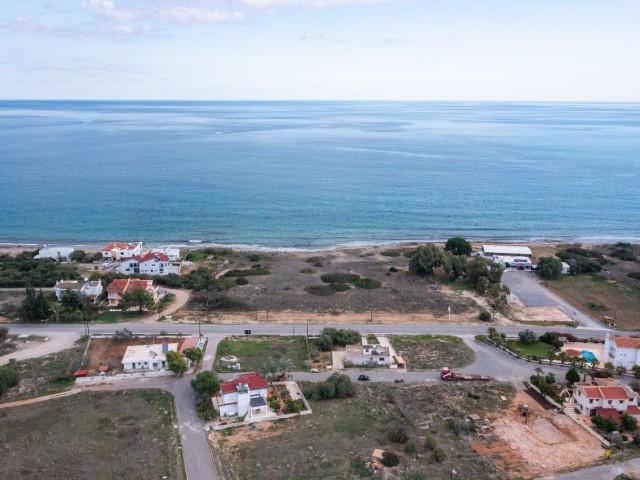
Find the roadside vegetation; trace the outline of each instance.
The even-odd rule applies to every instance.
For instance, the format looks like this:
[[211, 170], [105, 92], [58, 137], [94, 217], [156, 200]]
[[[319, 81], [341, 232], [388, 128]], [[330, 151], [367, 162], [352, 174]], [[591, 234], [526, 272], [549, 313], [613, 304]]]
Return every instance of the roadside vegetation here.
[[0, 465], [0, 478], [18, 478], [26, 480], [46, 478], [96, 478], [113, 479], [167, 478], [181, 480], [185, 478], [177, 433], [174, 429], [175, 411], [171, 395], [157, 390], [130, 390], [117, 392], [83, 393], [45, 402], [0, 410], [0, 440], [6, 452]]
[[25, 251], [14, 256], [6, 254], [0, 255], [0, 288], [26, 288], [27, 286], [36, 287], [53, 287], [60, 278], [75, 280], [80, 278], [76, 268], [73, 264], [59, 263], [52, 259], [33, 259], [38, 251]]

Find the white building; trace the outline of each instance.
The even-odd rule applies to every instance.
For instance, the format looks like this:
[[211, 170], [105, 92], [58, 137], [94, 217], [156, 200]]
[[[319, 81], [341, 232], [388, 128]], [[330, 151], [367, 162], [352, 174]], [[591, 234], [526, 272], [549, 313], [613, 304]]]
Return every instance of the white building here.
[[119, 272], [126, 275], [138, 274], [157, 275], [167, 275], [171, 273], [179, 274], [181, 267], [180, 262], [172, 262], [168, 256], [162, 253], [152, 253], [150, 252], [143, 256], [135, 256], [122, 261], [117, 268]]
[[176, 247], [170, 246], [165, 246], [163, 247], [159, 247], [151, 249], [151, 253], [158, 254], [163, 254], [168, 257], [170, 261], [174, 262], [180, 260], [180, 249]]
[[616, 366], [623, 366], [628, 369], [631, 369], [634, 365], [639, 364], [640, 366], [640, 338], [628, 337], [621, 337], [620, 337], [606, 335], [603, 354], [605, 355], [602, 363], [611, 362]]
[[506, 245], [483, 245], [482, 250], [483, 256], [488, 257], [500, 256], [509, 257], [520, 257], [531, 258], [533, 254], [530, 248], [524, 246]]
[[528, 257], [523, 257], [501, 256], [497, 255], [493, 257], [493, 261], [497, 263], [502, 264], [506, 269], [523, 270], [531, 270], [533, 266], [532, 260]]
[[242, 417], [246, 415], [250, 417], [266, 415], [267, 411], [267, 401], [268, 383], [256, 373], [249, 373], [227, 382], [223, 382], [220, 386], [220, 397], [218, 404], [221, 418], [238, 416]]
[[80, 291], [80, 293], [88, 299], [95, 301], [103, 292], [103, 286], [101, 281], [97, 280], [95, 281], [85, 281]]
[[53, 259], [57, 261], [61, 261], [65, 262], [69, 260], [69, 257], [74, 250], [74, 247], [65, 247], [61, 246], [47, 247], [45, 244], [45, 247], [39, 250], [38, 254], [33, 258], [38, 259], [49, 258]]
[[627, 413], [637, 418], [640, 417], [640, 409], [638, 406], [638, 395], [630, 389], [616, 380], [609, 378], [597, 379], [595, 384], [576, 384], [573, 392], [572, 401], [579, 412], [584, 415], [592, 416], [597, 414], [611, 417], [614, 410], [619, 414], [623, 413]]
[[113, 260], [120, 260], [141, 255], [142, 253], [142, 242], [128, 243], [111, 242], [105, 247], [101, 251], [103, 258]]
[[345, 351], [345, 359], [344, 357], [345, 367], [347, 364], [356, 365], [362, 365], [373, 364], [387, 366], [391, 365], [392, 361], [389, 347], [384, 347], [380, 345], [373, 345], [365, 344], [361, 346], [353, 345], [346, 346]]
[[170, 351], [178, 351], [178, 343], [161, 343], [163, 344], [128, 346], [122, 360], [123, 368], [124, 372], [145, 370], [148, 371], [155, 371], [162, 370], [167, 368], [166, 353]]
[[68, 291], [75, 291], [89, 299], [95, 301], [97, 297], [103, 293], [103, 287], [101, 281], [91, 281], [85, 280], [81, 282], [77, 280], [59, 280], [54, 287], [54, 292], [58, 301], [61, 301], [64, 295]]

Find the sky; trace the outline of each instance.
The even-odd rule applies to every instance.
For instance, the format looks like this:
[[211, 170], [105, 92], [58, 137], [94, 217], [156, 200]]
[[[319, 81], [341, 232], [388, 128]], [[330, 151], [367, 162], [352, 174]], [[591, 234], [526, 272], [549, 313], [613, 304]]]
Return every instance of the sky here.
[[3, 0], [0, 4], [0, 98], [9, 99], [344, 100], [571, 101], [640, 101], [640, 0], [187, 0]]

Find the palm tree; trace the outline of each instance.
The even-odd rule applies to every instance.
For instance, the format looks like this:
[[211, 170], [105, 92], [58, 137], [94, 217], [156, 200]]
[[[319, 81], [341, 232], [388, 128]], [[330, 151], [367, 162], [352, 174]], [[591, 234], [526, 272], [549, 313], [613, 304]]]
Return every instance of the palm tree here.
[[587, 369], [583, 366], [581, 366], [579, 370], [580, 373], [583, 374], [583, 383], [586, 383], [586, 376], [589, 371], [588, 369]]
[[610, 375], [612, 374], [615, 368], [614, 364], [613, 363], [609, 361], [604, 364], [604, 369], [607, 374]]
[[535, 370], [536, 374], [538, 377], [543, 373], [544, 373], [544, 371], [542, 367], [537, 367], [533, 370]]
[[569, 359], [569, 356], [566, 351], [561, 351], [558, 355], [559, 358], [561, 362], [561, 365], [564, 366], [566, 361]]
[[275, 364], [277, 368], [277, 371], [280, 371], [283, 379], [286, 377], [287, 372], [291, 370], [293, 367], [293, 362], [288, 358], [281, 358], [277, 360], [276, 360]]
[[498, 333], [496, 328], [494, 327], [489, 327], [487, 331], [489, 339], [491, 340], [495, 339], [494, 338], [497, 334]]
[[595, 371], [596, 368], [600, 365], [600, 361], [596, 358], [595, 358], [590, 362], [592, 370]]
[[635, 378], [640, 378], [640, 365], [636, 364], [632, 367], [632, 370]]
[[552, 364], [554, 358], [556, 354], [555, 348], [554, 350], [553, 348], [549, 350], [547, 354], [547, 358], [549, 359], [549, 364]]
[[625, 366], [621, 365], [620, 365], [615, 369], [617, 374], [621, 376], [627, 372], [627, 368]]
[[259, 371], [260, 375], [264, 377], [269, 383], [273, 383], [273, 378], [275, 374], [278, 370], [278, 365], [270, 357], [267, 361], [260, 366]]
[[51, 305], [50, 308], [55, 319], [56, 323], [59, 323], [60, 317], [61, 312], [62, 314], [63, 308], [62, 304], [56, 302]]

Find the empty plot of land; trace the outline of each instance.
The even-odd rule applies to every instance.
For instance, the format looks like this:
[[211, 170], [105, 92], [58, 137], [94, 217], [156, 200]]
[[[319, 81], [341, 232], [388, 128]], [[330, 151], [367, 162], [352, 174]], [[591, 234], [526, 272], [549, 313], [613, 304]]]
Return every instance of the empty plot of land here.
[[0, 465], [0, 478], [26, 480], [47, 478], [60, 480], [92, 478], [97, 479], [185, 479], [172, 419], [172, 398], [169, 394], [154, 390], [141, 391], [85, 393], [42, 403], [0, 410], [0, 444], [2, 448], [2, 461]]
[[[233, 336], [220, 341], [217, 347], [214, 368], [225, 373], [230, 370], [224, 366], [240, 363], [242, 371], [257, 371], [269, 359], [289, 358], [292, 362], [292, 370], [306, 370], [304, 363], [309, 357], [304, 336], [247, 336], [243, 337]], [[236, 357], [233, 362], [221, 362], [222, 357]]]
[[407, 371], [432, 370], [438, 370], [444, 366], [459, 368], [471, 364], [475, 359], [475, 353], [463, 341], [460, 337], [451, 336], [417, 335], [413, 336], [405, 335], [394, 335], [389, 338], [397, 354], [403, 357], [407, 364]]

